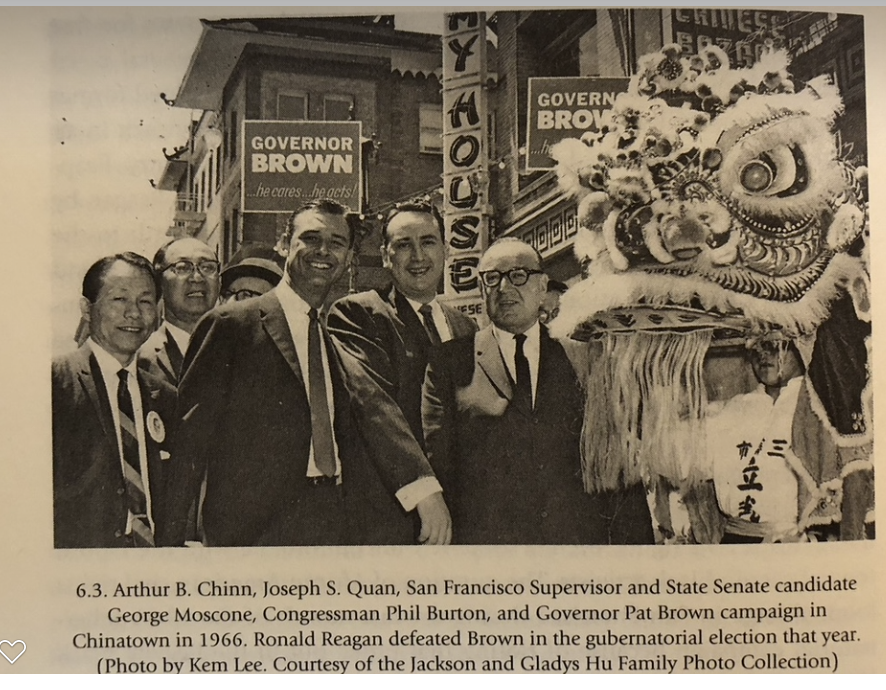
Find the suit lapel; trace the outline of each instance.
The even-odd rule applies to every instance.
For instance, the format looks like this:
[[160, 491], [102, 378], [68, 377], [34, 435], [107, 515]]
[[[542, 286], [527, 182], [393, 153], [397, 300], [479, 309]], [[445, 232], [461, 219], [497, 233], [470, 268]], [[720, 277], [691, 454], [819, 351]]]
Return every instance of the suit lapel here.
[[83, 357], [78, 375], [79, 380], [99, 419], [105, 437], [112, 449], [117, 453], [117, 436], [114, 426], [106, 384], [103, 380], [97, 360], [87, 346], [80, 349]]
[[[162, 413], [169, 412], [161, 406], [162, 383], [147, 372], [138, 370], [138, 385], [142, 406], [142, 417], [144, 432], [144, 438], [148, 467], [149, 488], [153, 507], [153, 517], [157, 521], [160, 502], [165, 493], [166, 481], [168, 477], [168, 466], [161, 454], [161, 449], [168, 440], [167, 435], [169, 433], [167, 425], [173, 420], [165, 418]], [[167, 453], [166, 460], [171, 457]]]
[[271, 291], [257, 298], [262, 325], [269, 336], [281, 353], [299, 382], [305, 386], [298, 357], [286, 317], [276, 295]]
[[546, 400], [554, 391], [549, 391], [548, 386], [555, 385], [562, 385], [562, 378], [560, 374], [556, 349], [558, 345], [548, 334], [546, 327], [542, 325], [540, 329], [540, 343], [537, 388], [535, 398], [535, 410], [546, 410]]
[[171, 374], [170, 379], [173, 383], [177, 383], [180, 377], [183, 361], [183, 354], [178, 346], [177, 342], [168, 329], [165, 329], [165, 342], [160, 354], [162, 359], [163, 368], [168, 368], [168, 373]]
[[427, 351], [430, 346], [430, 340], [426, 330], [415, 311], [404, 296], [392, 287], [387, 300], [393, 307], [397, 317], [404, 327], [400, 330], [408, 340], [407, 347], [414, 347], [423, 352]]
[[505, 365], [491, 326], [477, 332], [475, 340], [475, 348], [477, 364], [482, 370], [501, 396], [509, 400], [512, 398], [513, 386]]
[[457, 339], [463, 337], [473, 334], [476, 330], [472, 320], [450, 305], [440, 303], [453, 339]]

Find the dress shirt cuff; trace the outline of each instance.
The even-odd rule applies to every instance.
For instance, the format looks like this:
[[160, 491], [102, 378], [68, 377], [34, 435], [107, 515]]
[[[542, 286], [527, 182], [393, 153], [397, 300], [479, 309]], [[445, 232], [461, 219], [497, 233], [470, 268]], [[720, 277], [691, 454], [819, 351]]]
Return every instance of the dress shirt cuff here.
[[418, 479], [411, 483], [400, 488], [396, 493], [396, 497], [404, 509], [408, 512], [414, 510], [421, 501], [431, 495], [438, 492], [442, 492], [442, 488], [437, 479], [433, 476], [426, 476]]

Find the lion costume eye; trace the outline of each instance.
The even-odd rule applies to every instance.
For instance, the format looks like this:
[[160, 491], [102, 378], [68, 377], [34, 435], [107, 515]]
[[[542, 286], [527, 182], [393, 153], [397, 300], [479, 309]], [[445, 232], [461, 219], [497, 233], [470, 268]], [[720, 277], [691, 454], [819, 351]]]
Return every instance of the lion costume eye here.
[[797, 146], [779, 145], [742, 165], [739, 175], [739, 182], [744, 190], [751, 194], [785, 197], [800, 193], [807, 187], [808, 181], [805, 162], [801, 149]]

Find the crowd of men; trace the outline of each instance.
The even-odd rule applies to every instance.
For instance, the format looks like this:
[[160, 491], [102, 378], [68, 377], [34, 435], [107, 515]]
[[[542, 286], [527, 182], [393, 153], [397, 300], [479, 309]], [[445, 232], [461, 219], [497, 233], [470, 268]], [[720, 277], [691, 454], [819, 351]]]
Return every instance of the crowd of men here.
[[131, 252], [102, 258], [89, 268], [83, 280], [81, 311], [88, 337], [78, 350], [52, 362], [55, 546], [61, 548], [204, 545], [253, 546], [401, 544], [598, 544], [653, 543], [652, 525], [642, 485], [590, 496], [583, 488], [580, 463], [582, 389], [562, 346], [549, 337], [543, 322], [555, 316], [561, 285], [551, 285], [536, 249], [518, 240], [498, 240], [483, 254], [478, 272], [490, 325], [479, 331], [474, 321], [437, 298], [445, 260], [442, 218], [432, 204], [412, 202], [394, 207], [383, 224], [381, 252], [391, 287], [346, 296], [326, 309], [331, 291], [351, 263], [358, 230], [356, 218], [336, 202], [318, 199], [295, 211], [287, 225], [288, 252], [282, 269], [270, 256], [243, 256], [222, 271], [213, 249], [195, 238], [177, 239], [159, 248], [152, 262]]

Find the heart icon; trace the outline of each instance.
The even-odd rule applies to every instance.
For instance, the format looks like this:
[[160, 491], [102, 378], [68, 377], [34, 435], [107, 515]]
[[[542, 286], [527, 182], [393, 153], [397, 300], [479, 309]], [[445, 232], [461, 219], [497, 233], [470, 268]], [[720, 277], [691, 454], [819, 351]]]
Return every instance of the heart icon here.
[[[9, 661], [10, 664], [13, 664], [23, 655], [27, 648], [25, 642], [21, 640], [17, 640], [14, 642], [10, 642], [4, 639], [5, 640], [0, 640], [0, 654]], [[19, 644], [22, 644], [22, 649], [13, 657], [8, 656], [3, 649], [4, 644], [9, 646], [11, 650]]]

